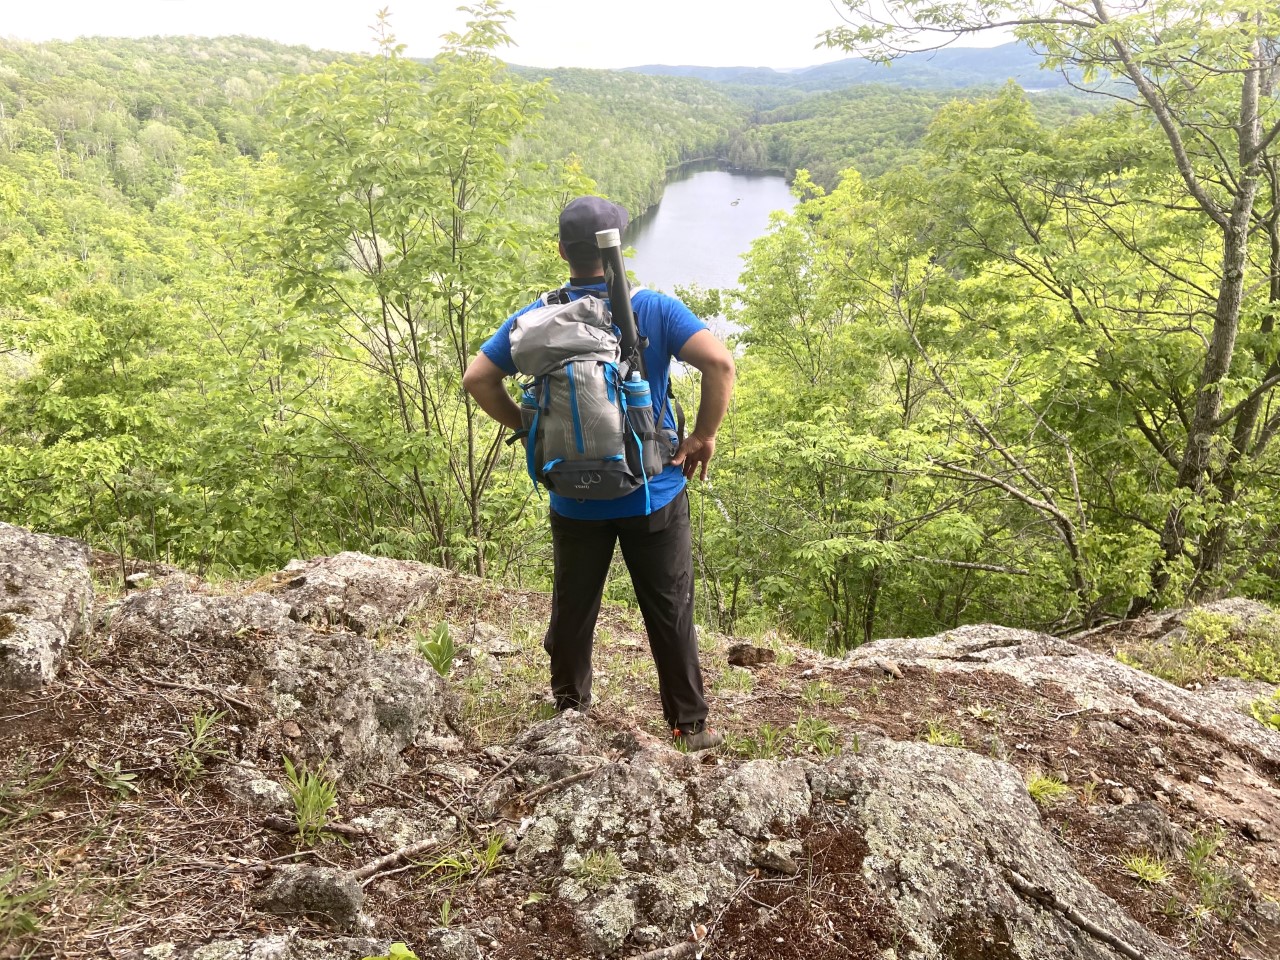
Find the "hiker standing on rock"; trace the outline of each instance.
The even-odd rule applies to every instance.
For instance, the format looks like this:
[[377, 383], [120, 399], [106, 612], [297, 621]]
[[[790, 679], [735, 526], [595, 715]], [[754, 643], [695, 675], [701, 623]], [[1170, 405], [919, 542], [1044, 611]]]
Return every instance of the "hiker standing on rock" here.
[[[735, 370], [732, 354], [681, 301], [644, 288], [633, 289], [630, 302], [640, 342], [632, 365], [619, 353], [618, 332], [606, 307], [606, 270], [596, 233], [623, 230], [629, 219], [624, 207], [589, 195], [569, 202], [559, 217], [559, 252], [569, 265], [569, 283], [517, 312], [484, 344], [463, 375], [463, 386], [490, 417], [525, 438], [530, 475], [549, 488], [555, 572], [551, 616], [544, 644], [550, 658], [551, 686], [557, 709], [587, 710], [591, 700], [593, 636], [615, 544], [619, 542], [640, 606], [656, 668], [663, 711], [676, 743], [694, 751], [721, 744], [724, 736], [709, 728], [693, 616], [693, 575], [687, 478], [705, 478], [733, 387]], [[703, 372], [700, 402], [694, 429], [682, 440], [667, 389], [673, 357]], [[520, 406], [511, 399], [502, 380], [519, 372], [531, 377]]]

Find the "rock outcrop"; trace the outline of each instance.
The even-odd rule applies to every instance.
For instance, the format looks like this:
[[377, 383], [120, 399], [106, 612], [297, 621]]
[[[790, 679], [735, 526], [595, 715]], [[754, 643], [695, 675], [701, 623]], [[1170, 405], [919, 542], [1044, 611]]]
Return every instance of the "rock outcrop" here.
[[[107, 603], [92, 644], [60, 666], [61, 650], [86, 636], [90, 606], [87, 552], [80, 545], [0, 526], [0, 606], [27, 637], [60, 637], [16, 672], [13, 635], [0, 639], [0, 662], [23, 679], [0, 725], [0, 862], [35, 863], [14, 875], [33, 949], [187, 960], [360, 960], [404, 941], [420, 956], [480, 960], [668, 956], [907, 960], [1214, 960], [1221, 956], [1274, 960], [1280, 939], [1280, 734], [1251, 719], [1241, 705], [1276, 688], [1263, 684], [1181, 689], [1074, 643], [1023, 630], [971, 625], [931, 638], [878, 640], [838, 660], [774, 644], [737, 669], [742, 648], [727, 640], [704, 646], [709, 675], [734, 679], [713, 695], [730, 737], [726, 750], [689, 756], [671, 747], [656, 715], [648, 657], [635, 636], [599, 645], [601, 695], [590, 717], [571, 711], [549, 718], [541, 707], [544, 661], [538, 624], [474, 630], [467, 656], [444, 678], [413, 647], [423, 623], [479, 622], [488, 611], [450, 609], [450, 598], [480, 596], [475, 583], [430, 567], [351, 554], [299, 564], [243, 588], [214, 590], [174, 577]], [[284, 758], [331, 786], [338, 799], [303, 830], [304, 788], [285, 774]], [[111, 922], [94, 920], [96, 902], [113, 905]], [[132, 876], [129, 902], [119, 902], [119, 876]], [[519, 601], [487, 618], [508, 623]]]
[[430, 601], [448, 576], [446, 571], [425, 564], [346, 552], [332, 557], [292, 562], [275, 577], [274, 593], [289, 604], [292, 616], [302, 622], [327, 625], [336, 624], [368, 637], [385, 628], [401, 625], [406, 617]]
[[265, 717], [241, 733], [241, 754], [267, 762], [286, 754], [323, 765], [329, 774], [354, 787], [367, 778], [392, 776], [404, 770], [402, 753], [411, 746], [456, 750], [462, 746], [454, 729], [456, 708], [438, 673], [421, 657], [403, 645], [383, 647], [340, 628], [322, 629], [305, 624], [291, 605], [270, 595], [210, 596], [192, 592], [184, 584], [170, 583], [131, 594], [115, 608], [107, 639], [121, 650], [136, 650], [140, 662], [149, 662], [170, 676], [168, 682], [226, 690], [239, 698], [251, 697], [265, 706]]
[[89, 565], [90, 553], [87, 545], [65, 538], [40, 535], [0, 522], [0, 697], [5, 689], [32, 690], [53, 679], [62, 662], [67, 647], [90, 630], [93, 613], [93, 591]]

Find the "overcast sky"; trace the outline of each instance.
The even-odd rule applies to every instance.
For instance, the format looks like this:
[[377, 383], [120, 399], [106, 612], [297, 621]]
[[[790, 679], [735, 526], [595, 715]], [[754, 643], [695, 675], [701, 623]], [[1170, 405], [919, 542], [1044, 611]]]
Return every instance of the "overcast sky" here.
[[[815, 48], [817, 34], [840, 21], [829, 0], [598, 0], [507, 0], [505, 6], [516, 14], [510, 31], [517, 45], [500, 55], [510, 62], [536, 66], [621, 67], [655, 63], [730, 66], [799, 67], [841, 59], [843, 52]], [[314, 47], [348, 51], [372, 51], [369, 27], [381, 6], [390, 7], [394, 35], [415, 56], [430, 56], [439, 51], [441, 33], [461, 28], [466, 17], [456, 12], [457, 0], [127, 0], [0, 0], [0, 35], [29, 40], [68, 39], [83, 35], [132, 36], [196, 34], [206, 36], [243, 34]]]

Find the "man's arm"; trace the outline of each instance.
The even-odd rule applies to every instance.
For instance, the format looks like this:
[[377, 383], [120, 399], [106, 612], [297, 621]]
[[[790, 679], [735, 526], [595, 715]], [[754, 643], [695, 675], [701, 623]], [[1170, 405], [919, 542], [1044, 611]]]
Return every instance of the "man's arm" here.
[[523, 425], [519, 409], [502, 383], [507, 374], [483, 353], [478, 353], [463, 374], [462, 386], [476, 401], [483, 411], [496, 421], [514, 431], [520, 431]]
[[681, 445], [672, 461], [674, 465], [682, 466], [685, 478], [691, 478], [697, 473], [701, 479], [706, 480], [707, 467], [714, 454], [716, 435], [727, 411], [734, 383], [736, 371], [732, 354], [710, 331], [703, 329], [689, 338], [679, 352], [678, 359], [693, 366], [702, 373], [700, 401], [694, 429]]

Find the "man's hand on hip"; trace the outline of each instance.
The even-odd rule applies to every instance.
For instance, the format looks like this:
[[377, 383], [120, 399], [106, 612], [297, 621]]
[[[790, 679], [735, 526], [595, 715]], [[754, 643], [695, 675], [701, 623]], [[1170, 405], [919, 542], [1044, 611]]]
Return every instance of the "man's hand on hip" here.
[[705, 439], [693, 433], [684, 440], [672, 461], [673, 465], [681, 466], [685, 477], [690, 480], [697, 473], [702, 480], [706, 479], [708, 465], [714, 455], [715, 447], [715, 438]]

